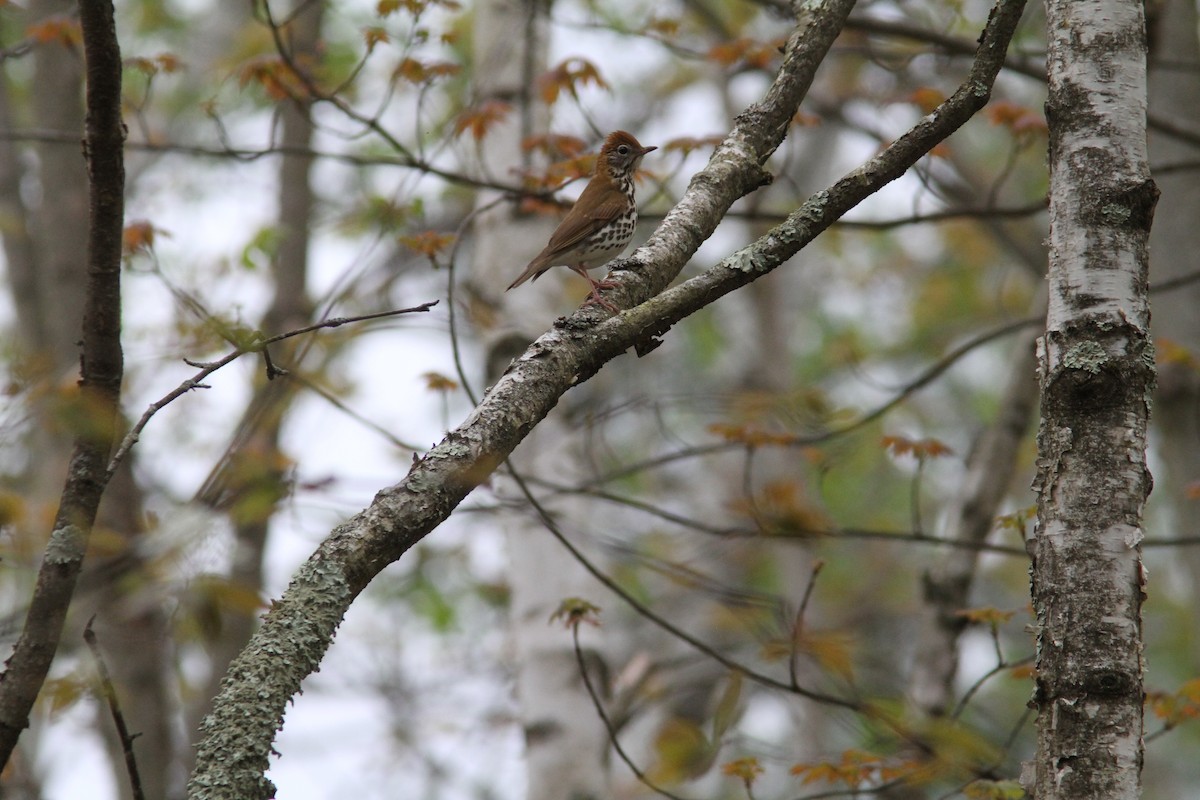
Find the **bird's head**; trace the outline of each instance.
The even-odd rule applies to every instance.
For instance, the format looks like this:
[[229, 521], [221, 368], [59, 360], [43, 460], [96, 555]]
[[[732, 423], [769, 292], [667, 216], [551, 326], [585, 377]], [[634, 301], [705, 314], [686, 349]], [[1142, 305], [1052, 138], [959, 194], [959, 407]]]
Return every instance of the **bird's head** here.
[[632, 176], [646, 154], [656, 149], [655, 146], [643, 147], [633, 135], [624, 131], [615, 131], [607, 137], [601, 149], [597, 163], [597, 175], [603, 170], [614, 179], [623, 176]]

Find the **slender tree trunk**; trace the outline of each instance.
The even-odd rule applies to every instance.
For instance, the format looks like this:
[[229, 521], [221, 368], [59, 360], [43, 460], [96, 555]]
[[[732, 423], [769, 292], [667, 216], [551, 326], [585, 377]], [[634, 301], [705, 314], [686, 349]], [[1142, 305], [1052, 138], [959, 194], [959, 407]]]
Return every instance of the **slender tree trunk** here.
[[86, 285], [80, 310], [81, 325], [79, 407], [87, 410], [87, 422], [78, 425], [58, 509], [19, 640], [0, 678], [0, 764], [6, 764], [22, 732], [29, 724], [29, 714], [61, 642], [67, 615], [108, 478], [108, 460], [118, 426], [123, 357], [120, 340], [121, 318], [120, 268], [124, 201], [124, 130], [121, 120], [121, 62], [111, 3], [85, 3], [80, 9], [87, 74], [87, 117], [85, 129], [87, 148], [88, 223], [85, 253], [75, 253], [74, 267]]
[[[582, 682], [570, 634], [560, 626], [549, 626], [550, 616], [564, 599], [575, 596], [593, 597], [597, 584], [526, 508], [505, 518], [509, 559], [510, 617], [517, 699], [524, 736], [528, 800], [597, 799], [609, 796], [605, 759], [608, 737]], [[495, 174], [530, 160], [520, 143], [526, 135], [545, 130], [549, 117], [530, 92], [537, 74], [546, 68], [545, 6], [534, 0], [488, 0], [477, 7], [475, 47], [476, 101], [500, 99], [516, 106], [504, 126], [491, 132], [481, 145], [485, 167]], [[491, 364], [501, 369], [563, 308], [563, 282], [576, 280], [566, 269], [507, 294], [499, 294], [549, 237], [553, 223], [545, 217], [513, 214], [513, 204], [505, 203], [476, 219], [472, 275], [481, 292], [507, 310], [503, 330], [482, 331]], [[578, 475], [580, 437], [572, 434], [568, 421], [559, 414], [544, 421], [509, 462], [525, 475], [552, 474], [559, 478]], [[585, 528], [582, 500], [567, 496], [553, 501], [555, 517], [566, 530]], [[594, 684], [603, 685], [603, 660], [597, 648], [604, 632], [591, 629], [582, 632]], [[481, 194], [480, 207], [496, 198]], [[520, 491], [510, 481], [504, 484], [512, 492]], [[490, 384], [499, 374], [486, 376]]]
[[1049, 34], [1050, 225], [1049, 308], [1045, 335], [1039, 342], [1042, 418], [1038, 436], [1038, 524], [1031, 577], [1038, 643], [1035, 701], [1038, 712], [1038, 747], [1031, 793], [1041, 800], [1138, 798], [1141, 792], [1143, 675], [1140, 611], [1144, 578], [1141, 565], [1142, 510], [1152, 482], [1145, 461], [1146, 433], [1154, 374], [1147, 296], [1147, 241], [1158, 191], [1148, 173], [1145, 128], [1146, 79], [1143, 5], [1136, 0], [1053, 0], [1046, 5]]
[[[949, 512], [945, 538], [968, 545], [983, 545], [994, 527], [997, 514], [1013, 483], [1019, 447], [1029, 428], [1038, 393], [1036, 379], [1033, 334], [1021, 334], [1015, 343], [1010, 358], [1007, 382], [997, 416], [977, 440], [966, 465], [966, 473], [958, 498]], [[941, 716], [952, 708], [960, 657], [959, 640], [967, 622], [958, 612], [968, 606], [981, 552], [969, 546], [952, 549], [930, 566], [923, 576], [925, 615], [919, 635], [910, 690], [916, 704], [927, 714]]]
[[[1178, 346], [1194, 357], [1200, 357], [1200, 285], [1194, 283], [1154, 296], [1153, 332], [1162, 356], [1155, 399], [1152, 440], [1163, 465], [1151, 506], [1154, 522], [1164, 525], [1161, 534], [1166, 537], [1192, 535], [1196, 501], [1188, 499], [1188, 485], [1200, 479], [1200, 374], [1186, 358], [1171, 357], [1168, 348]], [[1194, 161], [1197, 149], [1192, 142], [1151, 130], [1149, 140], [1151, 161], [1162, 196], [1151, 237], [1151, 280], [1154, 285], [1200, 271], [1200, 249], [1196, 245], [1196, 225], [1200, 215], [1200, 184], [1193, 170], [1157, 171], [1162, 168]], [[1195, 69], [1180, 69], [1179, 64], [1200, 64], [1200, 45], [1197, 34], [1197, 10], [1195, 0], [1167, 0], [1153, 4], [1148, 24], [1151, 48], [1149, 75], [1149, 114], [1187, 130], [1200, 130], [1200, 76]], [[1178, 559], [1200, 578], [1200, 548], [1182, 548]], [[1193, 645], [1193, 664], [1200, 660], [1200, 651]], [[1193, 589], [1193, 603], [1200, 593]]]

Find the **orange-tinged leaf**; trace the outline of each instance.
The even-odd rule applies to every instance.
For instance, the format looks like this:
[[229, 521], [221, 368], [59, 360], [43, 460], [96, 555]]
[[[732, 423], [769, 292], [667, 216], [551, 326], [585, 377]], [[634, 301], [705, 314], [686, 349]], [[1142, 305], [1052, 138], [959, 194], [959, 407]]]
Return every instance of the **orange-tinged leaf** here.
[[929, 114], [945, 101], [945, 95], [941, 91], [931, 87], [922, 87], [915, 90], [909, 97], [909, 101], [918, 106], [924, 113]]
[[767, 41], [761, 41], [743, 37], [719, 43], [710, 48], [708, 58], [723, 66], [731, 67], [737, 64], [756, 69], [766, 69], [780, 54], [780, 49], [783, 44], [784, 39], [775, 39]]
[[884, 448], [896, 456], [910, 455], [919, 459], [940, 457], [953, 454], [953, 450], [937, 439], [929, 438], [914, 440], [900, 436], [885, 436], [880, 440]]
[[524, 196], [520, 202], [518, 208], [522, 214], [558, 215], [564, 212], [565, 206], [552, 201], [547, 201], [537, 197], [529, 196]]
[[157, 66], [151, 59], [144, 57], [131, 57], [123, 59], [123, 64], [126, 69], [140, 72], [148, 76], [156, 74], [158, 70]]
[[849, 679], [853, 677], [852, 644], [850, 635], [842, 631], [827, 631], [803, 634], [799, 643], [800, 649], [810, 655], [825, 670], [842, 678]]
[[152, 57], [130, 57], [123, 60], [124, 66], [128, 68], [142, 73], [147, 76], [153, 76], [160, 72], [169, 74], [182, 70], [184, 64], [175, 54], [163, 53]]
[[737, 62], [749, 44], [749, 39], [737, 39], [715, 44], [709, 49], [708, 58], [724, 66], [729, 66]]
[[166, 234], [147, 220], [135, 220], [128, 223], [124, 228], [122, 234], [122, 245], [123, 255], [127, 257], [137, 254], [152, 252], [157, 234]]
[[378, 0], [376, 7], [376, 14], [381, 17], [387, 17], [401, 10], [405, 10], [414, 16], [418, 16], [431, 6], [440, 6], [452, 11], [461, 9], [461, 4], [455, 0]]
[[828, 530], [829, 526], [824, 514], [817, 508], [808, 502], [802, 485], [793, 481], [772, 481], [763, 486], [759, 493], [750, 498], [738, 498], [731, 503], [731, 511], [750, 517], [767, 535], [806, 536], [821, 536]]
[[401, 236], [399, 240], [401, 244], [429, 258], [433, 258], [451, 245], [455, 240], [455, 236], [451, 234], [445, 234], [434, 231], [425, 231], [420, 233]]
[[797, 111], [792, 120], [792, 124], [801, 127], [816, 127], [822, 124], [822, 118], [817, 115], [802, 111]]
[[674, 37], [678, 33], [681, 24], [679, 19], [675, 18], [661, 17], [654, 16], [648, 21], [645, 28], [645, 32], [659, 34], [668, 38]]
[[758, 777], [764, 773], [764, 769], [756, 757], [744, 757], [725, 763], [721, 769], [723, 774], [740, 779], [749, 789]]
[[513, 108], [510, 103], [494, 99], [486, 101], [475, 107], [464, 110], [455, 121], [455, 135], [461, 135], [468, 131], [477, 142], [482, 140], [487, 134], [491, 128], [506, 118]]
[[542, 101], [548, 105], [554, 104], [564, 90], [572, 97], [578, 99], [578, 88], [593, 85], [600, 89], [609, 90], [609, 86], [593, 63], [581, 57], [571, 57], [558, 64], [557, 66], [538, 77], [536, 83]]
[[522, 149], [527, 152], [541, 152], [554, 159], [571, 159], [582, 155], [587, 148], [587, 143], [581, 138], [566, 135], [547, 133], [528, 136], [522, 141]]
[[390, 42], [390, 35], [384, 28], [377, 26], [372, 26], [362, 29], [362, 36], [368, 52], [372, 52], [378, 44], [386, 44]]
[[753, 447], [758, 447], [768, 445], [787, 445], [793, 443], [797, 439], [794, 435], [766, 431], [750, 425], [741, 425], [726, 423], [713, 423], [708, 428], [709, 432], [716, 434], [729, 442], [737, 442]]
[[282, 100], [292, 97], [303, 97], [306, 93], [303, 84], [289, 66], [278, 55], [269, 55], [251, 59], [243, 63], [238, 71], [238, 83], [243, 88], [255, 84], [261, 86], [273, 100]]
[[1009, 672], [1009, 677], [1016, 680], [1028, 680], [1033, 678], [1036, 674], [1036, 668], [1031, 662], [1013, 667]]
[[461, 71], [461, 66], [452, 62], [434, 61], [425, 62], [406, 56], [394, 70], [395, 75], [411, 83], [419, 85], [429, 83], [435, 78], [453, 75]]
[[883, 759], [879, 756], [856, 749], [850, 749], [843, 752], [837, 762], [828, 761], [809, 764], [799, 763], [790, 767], [790, 773], [801, 778], [804, 786], [819, 782], [834, 783], [841, 783], [852, 789], [858, 788], [869, 781], [882, 779]]
[[596, 160], [596, 154], [586, 154], [567, 158], [552, 163], [547, 167], [542, 178], [545, 187], [559, 187], [572, 180], [588, 177], [594, 172]]
[[1193, 679], [1183, 683], [1176, 692], [1150, 691], [1146, 692], [1146, 702], [1153, 715], [1162, 720], [1167, 728], [1171, 728], [1200, 717], [1200, 679]]
[[1194, 678], [1181, 685], [1177, 693], [1193, 702], [1200, 703], [1200, 678]]
[[158, 66], [159, 70], [165, 73], [173, 73], [181, 71], [184, 66], [183, 61], [177, 56], [171, 53], [160, 53], [154, 57], [154, 61]]
[[443, 392], [457, 389], [459, 385], [456, 381], [449, 377], [434, 371], [429, 371], [422, 374], [426, 382], [426, 388], [432, 391], [439, 391]]
[[1008, 127], [1015, 134], [1033, 133], [1045, 133], [1047, 129], [1047, 123], [1042, 113], [1009, 101], [1000, 100], [992, 103], [987, 107], [987, 115], [992, 124]]
[[79, 20], [69, 15], [53, 15], [29, 26], [25, 30], [25, 36], [40, 44], [57, 44], [73, 49], [82, 43], [82, 35]]
[[681, 153], [685, 156], [697, 150], [715, 148], [723, 141], [724, 135], [715, 134], [705, 137], [680, 137], [672, 139], [665, 143], [662, 148], [665, 151], [676, 151]]

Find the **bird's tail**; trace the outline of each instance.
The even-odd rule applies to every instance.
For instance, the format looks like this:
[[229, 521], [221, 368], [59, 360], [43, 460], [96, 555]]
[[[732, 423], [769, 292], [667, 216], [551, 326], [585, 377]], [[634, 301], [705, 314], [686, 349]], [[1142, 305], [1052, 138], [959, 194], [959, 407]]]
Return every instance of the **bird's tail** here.
[[548, 268], [540, 256], [529, 263], [519, 277], [515, 280], [507, 287], [506, 291], [513, 289], [531, 279], [535, 279]]

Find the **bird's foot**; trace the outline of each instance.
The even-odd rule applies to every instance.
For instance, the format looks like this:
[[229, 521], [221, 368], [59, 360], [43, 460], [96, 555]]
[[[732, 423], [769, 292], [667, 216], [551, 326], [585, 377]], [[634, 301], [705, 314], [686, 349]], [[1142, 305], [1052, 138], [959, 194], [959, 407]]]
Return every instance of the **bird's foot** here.
[[599, 305], [609, 310], [615, 314], [620, 313], [620, 309], [601, 295], [600, 289], [605, 288], [614, 288], [618, 285], [614, 282], [601, 280], [603, 281], [593, 281], [593, 285], [589, 297], [585, 300], [584, 305]]

